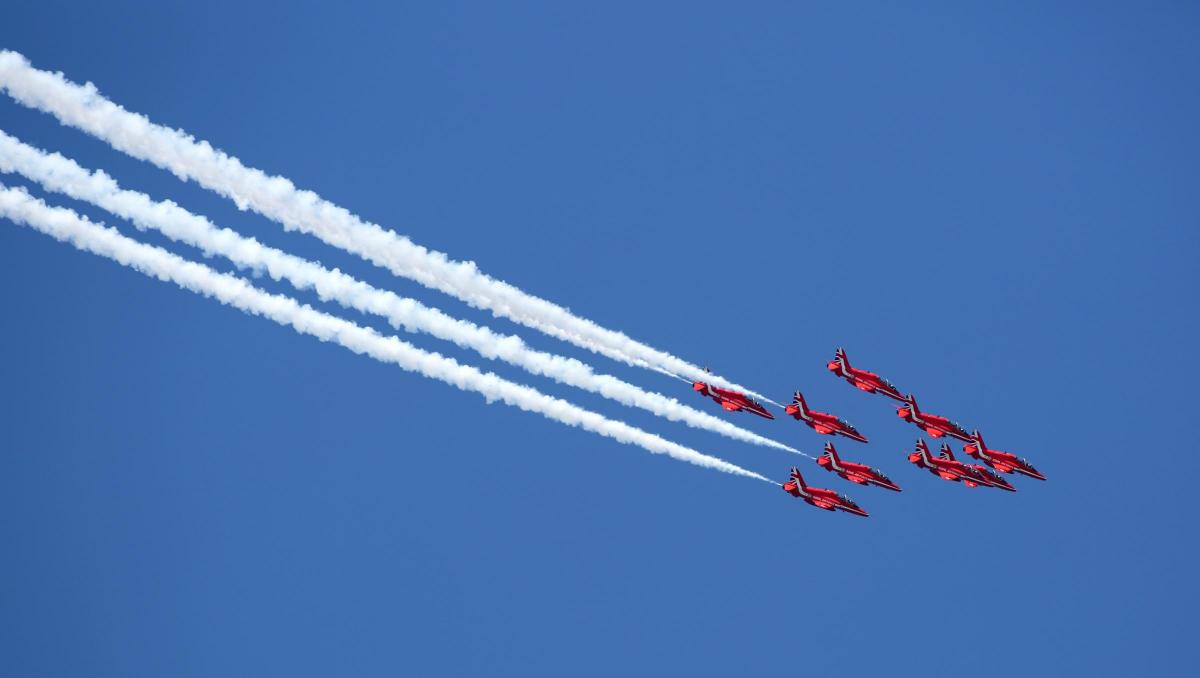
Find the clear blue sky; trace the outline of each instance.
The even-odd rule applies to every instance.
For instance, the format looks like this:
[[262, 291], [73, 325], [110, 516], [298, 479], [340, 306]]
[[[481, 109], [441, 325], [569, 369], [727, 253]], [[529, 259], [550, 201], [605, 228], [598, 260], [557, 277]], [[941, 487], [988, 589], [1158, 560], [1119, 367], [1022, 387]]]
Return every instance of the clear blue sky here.
[[[782, 398], [803, 387], [813, 405], [846, 416], [873, 441], [842, 452], [885, 469], [906, 492], [856, 488], [809, 465], [811, 479], [856, 497], [872, 518], [824, 514], [763, 485], [670, 461], [454, 390], [230, 310], [9, 224], [0, 222], [0, 674], [15, 676], [755, 675], [1192, 675], [1196, 585], [1197, 230], [1200, 211], [1200, 11], [1186, 3], [1028, 3], [969, 9], [954, 1], [903, 12], [892, 4], [760, 4], [735, 11], [643, 2], [565, 9], [564, 3], [256, 6], [233, 3], [75, 3], [8, 1], [0, 21], [0, 45], [99, 88], [130, 109], [191, 132], [376, 221], [601, 322]], [[249, 213], [2, 98], [0, 128], [246, 233], [560, 352], [585, 357], [573, 348], [482, 314]], [[1051, 480], [1017, 480], [1018, 494], [969, 490], [914, 469], [904, 458], [917, 436], [886, 399], [859, 394], [823, 368], [838, 344], [945, 414], [983, 430], [993, 446], [1028, 455]], [[492, 364], [502, 373], [782, 480], [795, 457], [723, 440]], [[816, 453], [823, 439], [793, 421], [744, 417], [739, 423]], [[595, 358], [598, 367], [715, 410], [680, 384]], [[417, 345], [480, 363], [432, 339], [413, 337]]]

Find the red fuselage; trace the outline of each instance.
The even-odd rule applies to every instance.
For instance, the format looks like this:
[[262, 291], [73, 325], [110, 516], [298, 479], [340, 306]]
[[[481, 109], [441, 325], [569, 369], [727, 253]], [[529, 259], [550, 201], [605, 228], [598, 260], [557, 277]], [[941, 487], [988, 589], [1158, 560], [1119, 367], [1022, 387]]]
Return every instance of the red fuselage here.
[[1017, 473], [1041, 480], [1045, 480], [1045, 476], [1026, 460], [1013, 454], [988, 448], [977, 431], [973, 437], [973, 441], [964, 446], [963, 450], [965, 454], [981, 461], [988, 466], [1002, 473]]
[[895, 491], [902, 491], [900, 487], [878, 469], [872, 468], [866, 465], [842, 460], [839, 456], [831, 443], [826, 443], [825, 452], [816, 462], [826, 470], [835, 473], [844, 479], [857, 484], [866, 485], [873, 485]]
[[847, 359], [844, 351], [838, 348], [835, 359], [827, 364], [828, 369], [836, 375], [845, 379], [852, 385], [865, 392], [882, 394], [899, 401], [904, 401], [904, 397], [897, 388], [885, 379], [874, 373], [852, 367]]
[[923, 440], [919, 440], [915, 451], [908, 456], [909, 461], [948, 481], [961, 482], [971, 488], [982, 486], [1015, 491], [1012, 486], [986, 467], [964, 464], [956, 460], [932, 457], [929, 453], [928, 449]]
[[[994, 471], [986, 466], [975, 464], [963, 464], [966, 468], [977, 476], [983, 478], [987, 483], [979, 483], [1005, 490], [1015, 492], [1016, 488]], [[938, 459], [957, 463], [953, 451], [948, 443], [942, 443]]]
[[827, 489], [808, 487], [800, 476], [797, 470], [793, 470], [793, 475], [791, 479], [782, 485], [783, 489], [791, 495], [802, 499], [812, 506], [833, 512], [839, 510], [863, 517], [869, 517], [868, 513], [847, 497]]
[[901, 418], [916, 425], [932, 437], [937, 438], [948, 435], [966, 442], [970, 441], [971, 437], [961, 426], [947, 418], [927, 413], [919, 410], [914, 399], [910, 396], [902, 406], [898, 408], [897, 415]]
[[801, 394], [797, 391], [794, 396], [793, 403], [785, 408], [786, 413], [801, 421], [820, 434], [829, 435], [841, 435], [860, 442], [868, 442], [866, 438], [847, 422], [831, 414], [813, 411], [808, 408]]
[[702, 395], [711, 398], [728, 412], [747, 411], [768, 419], [774, 419], [773, 415], [758, 402], [741, 393], [712, 386], [704, 382], [693, 382], [693, 389]]

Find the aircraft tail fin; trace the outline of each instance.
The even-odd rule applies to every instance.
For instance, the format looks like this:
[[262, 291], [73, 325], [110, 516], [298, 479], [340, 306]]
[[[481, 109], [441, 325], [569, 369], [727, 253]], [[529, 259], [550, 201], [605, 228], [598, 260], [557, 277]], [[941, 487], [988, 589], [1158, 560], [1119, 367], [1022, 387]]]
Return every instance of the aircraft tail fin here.
[[807, 406], [803, 396], [800, 391], [795, 391], [793, 397], [793, 403], [798, 406], [801, 412], [807, 411]]
[[832, 442], [826, 441], [824, 448], [824, 456], [828, 457], [836, 463], [840, 463], [840, 458], [837, 453], [836, 449]]
[[921, 455], [926, 458], [930, 457], [929, 456], [929, 449], [923, 438], [918, 438], [916, 444], [916, 448], [915, 452]]
[[796, 482], [800, 488], [806, 488], [807, 486], [805, 482], [801, 473], [797, 467], [792, 467], [790, 474], [790, 478]]
[[955, 457], [953, 453], [952, 449], [948, 443], [942, 442], [940, 449], [940, 453], [939, 458], [951, 461], [956, 461]]

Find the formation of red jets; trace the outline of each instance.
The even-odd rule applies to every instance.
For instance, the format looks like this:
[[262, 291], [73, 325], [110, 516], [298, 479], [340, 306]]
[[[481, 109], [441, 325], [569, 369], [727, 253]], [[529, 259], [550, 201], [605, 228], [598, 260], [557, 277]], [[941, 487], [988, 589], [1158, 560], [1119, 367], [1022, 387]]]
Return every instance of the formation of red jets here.
[[[900, 402], [896, 414], [903, 420], [914, 424], [932, 438], [950, 437], [964, 442], [963, 453], [983, 464], [969, 464], [957, 460], [949, 444], [943, 441], [938, 456], [932, 456], [925, 441], [919, 438], [908, 460], [916, 466], [948, 481], [959, 482], [971, 488], [988, 487], [1013, 492], [1017, 489], [1000, 474], [1019, 474], [1045, 481], [1045, 476], [1026, 460], [1010, 453], [988, 448], [978, 430], [971, 433], [950, 419], [920, 410], [914, 395], [904, 394], [887, 380], [877, 374], [851, 366], [844, 350], [838, 347], [835, 357], [826, 367], [861, 391], [881, 394]], [[845, 437], [863, 443], [869, 442], [855, 427], [835, 415], [810, 409], [803, 395], [798, 390], [784, 412], [820, 434]], [[902, 489], [881, 471], [863, 464], [842, 460], [832, 442], [827, 442], [817, 465], [852, 483], [879, 487], [898, 492]], [[808, 486], [798, 468], [793, 467], [788, 481], [781, 485], [785, 491], [813, 506], [830, 511], [842, 511], [864, 517], [870, 515], [848, 497], [832, 490]], [[774, 415], [760, 403], [741, 393], [698, 381], [693, 383], [694, 390], [718, 403], [725, 410], [731, 412], [746, 411], [768, 419], [774, 419]]]

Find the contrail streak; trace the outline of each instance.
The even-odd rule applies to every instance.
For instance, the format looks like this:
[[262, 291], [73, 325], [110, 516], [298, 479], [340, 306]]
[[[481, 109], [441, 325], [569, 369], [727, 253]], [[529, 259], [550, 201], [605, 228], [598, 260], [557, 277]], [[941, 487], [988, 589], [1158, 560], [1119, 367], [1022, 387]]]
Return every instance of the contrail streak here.
[[321, 340], [333, 342], [351, 350], [449, 384], [463, 390], [481, 393], [488, 402], [495, 400], [644, 449], [708, 468], [772, 483], [768, 478], [730, 463], [671, 442], [660, 437], [546, 395], [534, 389], [460, 363], [436, 353], [424, 351], [394, 337], [385, 337], [369, 329], [303, 305], [291, 298], [262, 291], [242, 279], [184, 259], [165, 250], [130, 239], [114, 229], [95, 224], [70, 209], [49, 206], [20, 188], [8, 188], [0, 184], [0, 215], [86, 251], [104, 256], [159, 280], [167, 281], [251, 314], [262, 316]]
[[366, 221], [310, 191], [298, 189], [290, 180], [242, 165], [241, 161], [186, 133], [152, 123], [146, 116], [128, 111], [102, 96], [93, 84], [77, 85], [60, 74], [34, 69], [22, 54], [0, 50], [0, 87], [21, 104], [52, 114], [62, 123], [98, 137], [124, 153], [153, 164], [233, 200], [239, 208], [252, 210], [283, 225], [285, 229], [305, 232], [420, 284], [445, 292], [469, 304], [621, 362], [709, 382], [769, 400], [762, 395], [717, 376], [668, 353], [653, 348], [574, 314], [565, 308], [481, 273], [473, 262], [454, 261], [445, 254], [417, 245], [406, 237]]
[[267, 246], [228, 229], [215, 227], [210, 221], [168, 201], [157, 202], [143, 193], [121, 189], [117, 182], [102, 171], [90, 172], [59, 153], [51, 154], [28, 145], [0, 130], [0, 172], [18, 173], [42, 185], [46, 189], [92, 203], [143, 228], [157, 229], [172, 239], [197, 247], [209, 255], [223, 255], [240, 267], [266, 272], [276, 280], [283, 278], [298, 289], [314, 289], [323, 300], [332, 300], [346, 307], [386, 318], [394, 328], [426, 333], [473, 350], [487, 358], [503, 360], [536, 374], [610, 398], [623, 404], [646, 409], [654, 414], [742, 441], [792, 452], [798, 451], [657, 393], [649, 392], [610, 375], [597, 374], [584, 362], [532, 349], [517, 336], [500, 334], [385, 290], [381, 290], [345, 274]]

